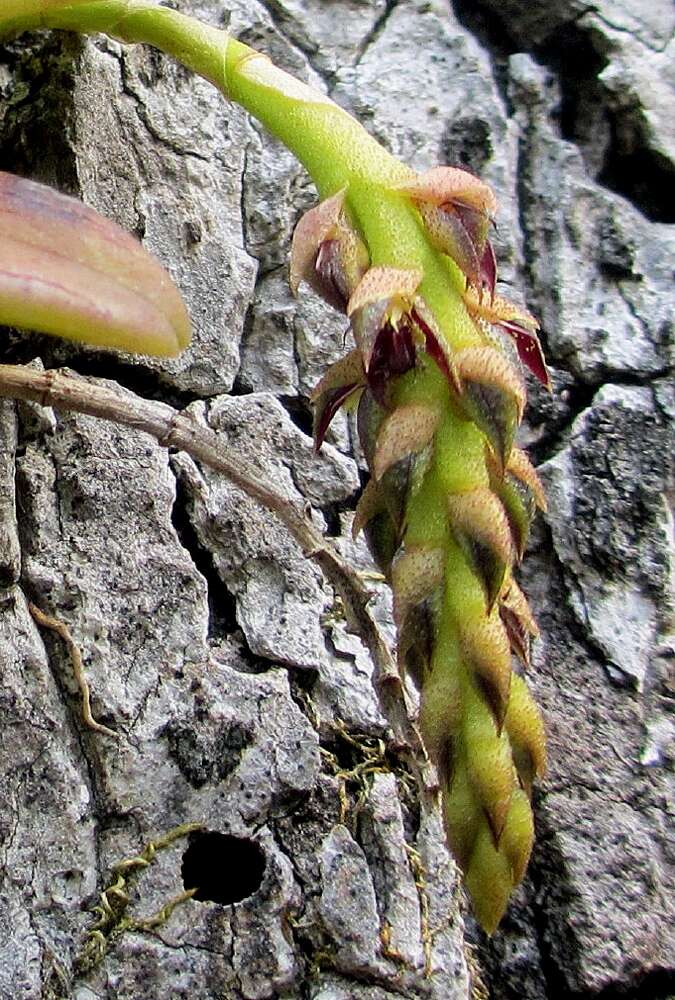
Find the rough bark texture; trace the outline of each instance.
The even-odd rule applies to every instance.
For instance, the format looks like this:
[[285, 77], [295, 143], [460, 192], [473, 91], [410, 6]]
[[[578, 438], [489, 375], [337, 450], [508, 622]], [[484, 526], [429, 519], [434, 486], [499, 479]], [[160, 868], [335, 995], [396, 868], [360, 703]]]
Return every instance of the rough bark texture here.
[[[532, 385], [525, 439], [548, 487], [550, 514], [539, 522], [524, 567], [524, 584], [543, 630], [529, 679], [547, 717], [551, 773], [536, 795], [538, 839], [530, 873], [498, 934], [488, 943], [465, 914], [436, 816], [419, 810], [411, 776], [386, 745], [386, 728], [371, 687], [369, 658], [345, 627], [317, 570], [268, 514], [183, 454], [169, 454], [145, 435], [86, 418], [5, 402], [0, 412], [0, 998], [247, 998], [467, 998], [482, 996], [481, 977], [494, 1000], [670, 996], [675, 991], [671, 777], [675, 750], [671, 572], [672, 312], [675, 18], [670, 0], [456, 0], [455, 6], [413, 0], [184, 0], [180, 7], [231, 29], [293, 72], [329, 90], [389, 147], [421, 170], [443, 160], [477, 169], [495, 188], [502, 204], [496, 240], [502, 280], [540, 318], [555, 388], [552, 398]], [[194, 345], [176, 363], [145, 362], [6, 331], [1, 360], [64, 365], [191, 409], [245, 456], [257, 456], [278, 488], [307, 503], [356, 565], [369, 566], [366, 550], [348, 539], [360, 474], [348, 422], [339, 416], [320, 456], [311, 454], [307, 394], [327, 363], [341, 355], [344, 324], [311, 295], [292, 301], [285, 266], [292, 226], [315, 196], [292, 157], [208, 86], [154, 51], [42, 33], [5, 46], [0, 61], [0, 165], [71, 191], [137, 233], [179, 281], [195, 324]], [[175, 826], [192, 821], [259, 845], [267, 861], [261, 878], [233, 841], [196, 841], [203, 895], [245, 891], [242, 902], [185, 901], [160, 928], [112, 934], [106, 955], [94, 969], [76, 965], [99, 893], [115, 880], [110, 868]], [[33, 624], [26, 600], [66, 622], [83, 653], [97, 718], [118, 731], [119, 741], [85, 730], [61, 640]], [[181, 890], [185, 837], [167, 848], [130, 883], [131, 913], [147, 918]], [[378, 615], [389, 623], [386, 594], [377, 595]]]

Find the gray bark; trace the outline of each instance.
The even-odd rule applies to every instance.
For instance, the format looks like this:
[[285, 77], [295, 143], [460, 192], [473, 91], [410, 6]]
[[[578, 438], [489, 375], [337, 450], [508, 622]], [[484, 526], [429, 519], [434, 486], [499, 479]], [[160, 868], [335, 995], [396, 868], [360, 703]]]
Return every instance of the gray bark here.
[[[373, 0], [184, 0], [180, 7], [231, 29], [293, 72], [328, 90], [394, 152], [421, 170], [441, 161], [468, 165], [493, 184], [501, 204], [496, 244], [504, 290], [539, 315], [555, 388], [551, 398], [532, 384], [524, 436], [548, 489], [550, 513], [537, 522], [522, 576], [542, 630], [529, 679], [548, 719], [550, 771], [536, 795], [538, 839], [530, 871], [496, 937], [487, 943], [465, 909], [436, 814], [419, 810], [411, 777], [387, 742], [367, 655], [343, 622], [319, 573], [275, 520], [223, 480], [137, 431], [26, 404], [0, 405], [0, 999], [222, 997], [238, 1000], [480, 996], [481, 977], [496, 1000], [558, 1000], [563, 997], [667, 997], [675, 990], [672, 797], [674, 664], [672, 578], [672, 311], [674, 16], [669, 0], [486, 0], [454, 4]], [[185, 296], [194, 324], [194, 345], [176, 362], [138, 360], [13, 331], [3, 333], [0, 360], [63, 365], [190, 409], [243, 456], [256, 456], [280, 490], [307, 504], [357, 567], [371, 565], [348, 531], [360, 479], [348, 421], [340, 415], [319, 457], [308, 440], [308, 390], [342, 350], [344, 323], [311, 295], [292, 301], [285, 268], [292, 226], [315, 194], [293, 157], [209, 87], [154, 51], [41, 33], [4, 46], [0, 64], [1, 166], [61, 186], [137, 233], [168, 267]], [[114, 935], [95, 969], [76, 965], [99, 893], [114, 880], [110, 869], [177, 825], [195, 821], [260, 847], [266, 862], [261, 879], [229, 840], [202, 856], [206, 892], [251, 880], [242, 902], [184, 901], [160, 927]], [[129, 885], [130, 913], [147, 918], [182, 889], [186, 836], [165, 849]], [[84, 728], [65, 649], [29, 617], [27, 599], [66, 622], [83, 653], [96, 717], [119, 733], [117, 742]], [[387, 594], [377, 591], [376, 614], [391, 633]]]

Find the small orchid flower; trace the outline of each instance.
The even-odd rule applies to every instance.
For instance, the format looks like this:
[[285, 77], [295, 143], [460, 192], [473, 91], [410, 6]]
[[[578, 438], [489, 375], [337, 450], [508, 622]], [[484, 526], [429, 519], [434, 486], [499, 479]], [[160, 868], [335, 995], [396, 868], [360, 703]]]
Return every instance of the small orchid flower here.
[[550, 378], [536, 331], [540, 328], [537, 320], [527, 312], [499, 296], [495, 296], [489, 304], [482, 301], [472, 288], [468, 288], [464, 294], [464, 302], [471, 316], [480, 326], [493, 325], [514, 339], [520, 360], [546, 388], [551, 389]]
[[497, 201], [492, 191], [486, 184], [466, 170], [456, 167], [436, 167], [419, 176], [415, 180], [398, 185], [398, 189], [410, 195], [415, 202], [426, 227], [430, 241], [437, 250], [451, 257], [466, 276], [467, 283], [476, 290], [481, 299], [485, 289], [492, 300], [496, 281], [496, 262], [493, 248], [488, 237], [490, 225], [497, 210]]

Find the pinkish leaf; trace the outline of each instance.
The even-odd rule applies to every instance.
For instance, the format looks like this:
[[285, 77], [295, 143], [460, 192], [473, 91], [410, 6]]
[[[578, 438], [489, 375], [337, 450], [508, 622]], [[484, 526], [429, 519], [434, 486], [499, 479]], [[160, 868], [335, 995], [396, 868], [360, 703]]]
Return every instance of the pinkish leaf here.
[[161, 356], [173, 356], [186, 347], [190, 339], [190, 321], [178, 290], [163, 267], [130, 234], [75, 199], [56, 192], [46, 186], [5, 173], [0, 173], [0, 322], [102, 346]]
[[373, 464], [373, 475], [376, 480], [380, 480], [386, 471], [394, 464], [411, 454], [417, 453], [428, 446], [432, 439], [440, 419], [440, 412], [435, 406], [424, 403], [401, 405], [389, 413], [382, 423], [378, 435]]
[[335, 236], [322, 242], [319, 247], [313, 269], [307, 274], [306, 279], [312, 288], [331, 306], [344, 313], [351, 294], [357, 286], [369, 264], [368, 252], [359, 236], [340, 221], [335, 227]]
[[507, 466], [507, 471], [523, 483], [530, 491], [538, 508], [544, 512], [548, 509], [543, 485], [535, 469], [526, 453], [518, 448], [513, 448]]
[[480, 487], [463, 493], [451, 495], [447, 500], [451, 527], [456, 538], [474, 567], [485, 589], [489, 613], [499, 596], [507, 569], [511, 566], [514, 555], [509, 522], [502, 503], [488, 487]]

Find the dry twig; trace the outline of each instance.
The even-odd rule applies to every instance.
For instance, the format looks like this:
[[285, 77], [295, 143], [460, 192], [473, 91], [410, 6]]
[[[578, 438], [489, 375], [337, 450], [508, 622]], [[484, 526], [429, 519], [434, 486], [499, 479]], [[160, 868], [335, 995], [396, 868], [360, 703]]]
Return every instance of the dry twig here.
[[119, 734], [103, 724], [94, 719], [91, 711], [90, 692], [83, 665], [80, 650], [71, 637], [68, 627], [58, 619], [48, 616], [35, 605], [29, 601], [28, 606], [29, 612], [38, 625], [56, 632], [67, 647], [76, 681], [82, 698], [82, 714], [85, 725], [90, 729], [117, 739]]
[[150, 434], [164, 447], [185, 451], [193, 458], [218, 472], [279, 519], [308, 556], [314, 560], [342, 598], [348, 623], [368, 648], [375, 668], [374, 681], [381, 705], [400, 750], [408, 753], [421, 781], [421, 789], [431, 787], [422, 743], [411, 717], [400, 675], [388, 647], [368, 609], [371, 596], [358, 574], [311, 523], [304, 510], [290, 503], [266, 482], [262, 473], [236, 456], [229, 455], [225, 442], [213, 431], [164, 403], [146, 400], [128, 391], [118, 391], [94, 379], [82, 377], [64, 370], [41, 371], [29, 366], [0, 365], [0, 397], [25, 400], [106, 419]]

